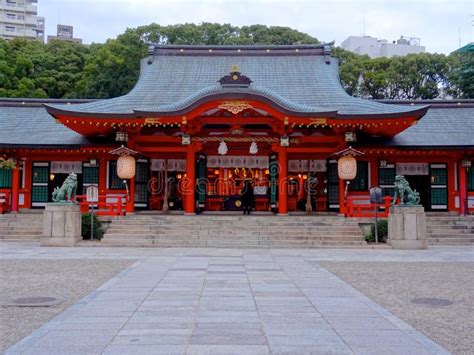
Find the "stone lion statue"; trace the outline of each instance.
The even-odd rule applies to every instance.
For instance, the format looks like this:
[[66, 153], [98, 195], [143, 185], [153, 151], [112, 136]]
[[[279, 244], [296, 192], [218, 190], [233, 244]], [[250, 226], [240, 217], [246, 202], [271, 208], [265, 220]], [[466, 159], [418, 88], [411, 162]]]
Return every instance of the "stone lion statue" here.
[[62, 203], [70, 202], [75, 203], [76, 201], [77, 179], [77, 175], [75, 173], [71, 173], [66, 179], [60, 188], [58, 187], [55, 188], [52, 194], [52, 200], [55, 202], [64, 202]]
[[395, 191], [393, 199], [392, 204], [396, 204], [397, 198], [400, 198], [400, 204], [405, 205], [414, 205], [419, 204], [420, 200], [420, 194], [415, 190], [411, 189], [408, 182], [403, 175], [397, 175], [395, 178]]

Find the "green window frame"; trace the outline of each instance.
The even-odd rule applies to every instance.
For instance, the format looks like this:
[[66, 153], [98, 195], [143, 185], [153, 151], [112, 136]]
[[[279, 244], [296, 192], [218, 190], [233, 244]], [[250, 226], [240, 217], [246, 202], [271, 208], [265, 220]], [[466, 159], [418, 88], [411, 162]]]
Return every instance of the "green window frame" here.
[[48, 203], [50, 195], [49, 191], [50, 175], [49, 163], [37, 163], [42, 165], [37, 165], [34, 162], [32, 172], [32, 186], [31, 197], [33, 205], [40, 204], [36, 206], [41, 206], [41, 204]]
[[447, 209], [448, 202], [448, 198], [447, 179], [448, 179], [447, 164], [441, 163], [443, 164], [432, 163], [434, 164], [430, 164], [430, 180], [431, 186], [430, 191], [431, 209], [436, 210]]
[[135, 188], [134, 203], [148, 205], [148, 190], [149, 170], [149, 166], [148, 162], [142, 161], [137, 161], [136, 165]]
[[11, 188], [12, 186], [12, 170], [10, 169], [6, 169], [2, 168], [1, 170], [0, 168], [0, 188]]
[[472, 192], [473, 190], [474, 192], [474, 167], [470, 166], [472, 167], [468, 168], [467, 175], [467, 181], [468, 191]]
[[88, 185], [98, 184], [99, 182], [99, 168], [94, 166], [95, 167], [89, 166], [83, 166], [82, 172], [83, 174], [83, 184]]
[[123, 180], [118, 177], [117, 172], [117, 161], [109, 161], [109, 170], [108, 172], [109, 178], [108, 182], [109, 184], [108, 188], [112, 190], [122, 190], [126, 188], [124, 183]]
[[349, 185], [349, 190], [352, 191], [367, 191], [368, 189], [369, 183], [368, 162], [364, 161], [357, 161], [357, 174], [354, 180], [353, 179]]
[[393, 196], [394, 194], [394, 184], [396, 175], [396, 171], [395, 164], [387, 164], [387, 166], [385, 167], [379, 167], [379, 186], [382, 190], [382, 195], [385, 196]]
[[340, 204], [339, 195], [339, 178], [338, 173], [337, 162], [328, 162], [327, 167], [327, 187], [328, 209], [338, 209]]

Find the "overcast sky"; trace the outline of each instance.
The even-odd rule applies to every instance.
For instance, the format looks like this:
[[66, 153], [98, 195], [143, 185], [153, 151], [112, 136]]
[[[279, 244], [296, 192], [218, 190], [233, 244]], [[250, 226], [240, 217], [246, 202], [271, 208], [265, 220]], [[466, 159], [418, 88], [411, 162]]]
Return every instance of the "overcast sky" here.
[[46, 18], [46, 35], [55, 35], [57, 22], [74, 26], [75, 37], [83, 38], [85, 43], [102, 42], [109, 38], [114, 38], [128, 27], [135, 27], [155, 22], [162, 25], [191, 22], [195, 23], [206, 22], [229, 23], [237, 26], [256, 24], [287, 26], [308, 33], [322, 41], [335, 40], [337, 46], [350, 35], [361, 35], [364, 30], [363, 24], [365, 19], [365, 34], [391, 41], [397, 39], [402, 35], [410, 37], [418, 37], [428, 52], [449, 53], [458, 48], [460, 34], [462, 45], [473, 41], [474, 0], [380, 0], [376, 1], [362, 0], [214, 0], [38, 0], [38, 13]]

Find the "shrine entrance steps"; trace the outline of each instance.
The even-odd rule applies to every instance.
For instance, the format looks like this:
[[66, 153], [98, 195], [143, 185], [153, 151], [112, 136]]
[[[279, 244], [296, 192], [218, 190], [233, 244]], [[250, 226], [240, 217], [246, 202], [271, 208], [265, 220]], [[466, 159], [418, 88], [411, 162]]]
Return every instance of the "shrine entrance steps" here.
[[359, 226], [360, 219], [349, 219], [335, 215], [294, 216], [256, 215], [247, 216], [239, 215], [199, 215], [193, 216], [136, 214], [118, 218], [112, 220], [102, 241], [102, 245], [154, 247], [228, 247], [251, 248], [308, 248], [331, 247], [360, 247], [367, 246]]
[[0, 214], [0, 240], [11, 241], [23, 241], [40, 240], [42, 235], [42, 210], [39, 210], [40, 213], [18, 213]]
[[427, 212], [427, 237], [430, 245], [474, 245], [474, 215], [467, 216], [451, 215], [447, 213], [437, 212], [439, 213]]

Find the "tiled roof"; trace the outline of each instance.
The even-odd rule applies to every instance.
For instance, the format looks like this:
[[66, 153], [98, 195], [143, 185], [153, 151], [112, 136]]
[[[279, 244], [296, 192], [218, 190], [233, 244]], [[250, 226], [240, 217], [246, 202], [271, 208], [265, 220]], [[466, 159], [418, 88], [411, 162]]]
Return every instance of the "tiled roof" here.
[[68, 145], [73, 145], [77, 146], [86, 145], [90, 142], [81, 135], [69, 129], [63, 125], [56, 123], [53, 117], [48, 114], [44, 107], [19, 107], [11, 106], [9, 107], [0, 107], [0, 147], [5, 146], [35, 146], [39, 147], [43, 146], [48, 147]]
[[387, 143], [391, 146], [408, 147], [457, 147], [461, 146], [474, 147], [474, 105], [470, 107], [440, 108], [431, 107], [425, 116], [419, 120], [417, 124], [409, 128], [396, 136]]
[[[390, 105], [353, 97], [347, 94], [340, 84], [338, 70], [338, 60], [324, 53], [322, 44], [313, 46], [225, 47], [207, 47], [195, 46], [187, 47], [181, 52], [178, 46], [157, 46], [150, 58], [142, 60], [142, 69], [138, 82], [128, 94], [115, 98], [71, 106], [65, 110], [76, 113], [132, 115], [135, 111], [165, 113], [184, 110], [195, 102], [220, 93], [237, 94], [262, 95], [277, 104], [285, 110], [304, 113], [337, 112], [338, 116], [343, 118], [347, 115], [363, 115], [368, 118], [372, 115], [400, 114], [423, 109], [423, 106], [412, 106]], [[248, 88], [225, 88], [216, 83], [220, 78], [229, 73], [235, 64], [240, 72], [247, 76], [253, 81]]]

